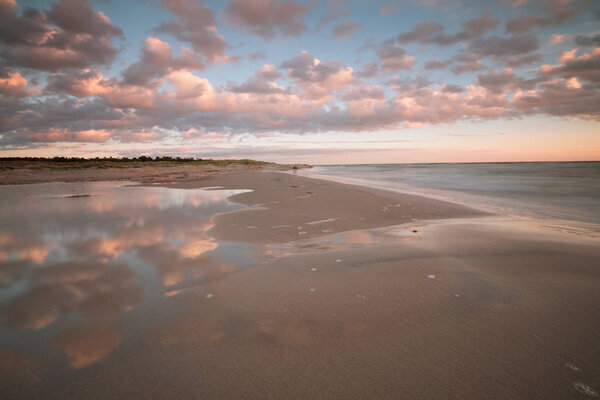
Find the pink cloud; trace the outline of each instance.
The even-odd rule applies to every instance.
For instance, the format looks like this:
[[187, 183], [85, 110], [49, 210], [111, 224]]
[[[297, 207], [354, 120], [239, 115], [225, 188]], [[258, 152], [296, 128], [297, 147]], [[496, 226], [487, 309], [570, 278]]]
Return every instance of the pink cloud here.
[[111, 131], [91, 129], [80, 131], [72, 131], [57, 129], [52, 129], [42, 132], [26, 133], [28, 139], [37, 142], [81, 142], [102, 143], [108, 141], [112, 135]]
[[344, 66], [339, 60], [324, 61], [320, 61], [304, 50], [299, 55], [282, 63], [282, 67], [287, 70], [288, 77], [294, 80], [303, 91], [308, 98], [314, 100], [322, 99], [330, 95], [336, 90], [344, 88], [356, 79], [353, 68]]
[[110, 63], [114, 58], [117, 52], [112, 42], [112, 38], [122, 36], [121, 29], [111, 24], [110, 20], [101, 12], [93, 11], [87, 0], [61, 0], [56, 3], [52, 3], [50, 12], [31, 8], [18, 17], [16, 12], [17, 8], [12, 6], [10, 2], [4, 8], [3, 22], [0, 28], [0, 42], [6, 44], [1, 54], [9, 65], [19, 66], [43, 70], [57, 70], [61, 68], [79, 68], [97, 64], [101, 65]]
[[535, 89], [516, 93], [514, 97], [515, 106], [523, 112], [534, 113], [540, 113], [558, 116], [578, 116], [585, 119], [600, 121], [600, 112], [597, 106], [600, 102], [600, 93], [592, 88], [581, 84], [576, 78], [565, 79], [560, 79], [544, 82], [539, 85]]
[[576, 48], [569, 51], [563, 52], [559, 58], [560, 65], [555, 67], [544, 67], [540, 72], [546, 75], [558, 75], [568, 79], [572, 77], [575, 77], [582, 81], [595, 82], [600, 82], [600, 47], [596, 47], [587, 53], [577, 56], [577, 50]]
[[262, 68], [256, 71], [254, 76], [249, 78], [243, 83], [239, 85], [230, 84], [228, 88], [230, 91], [238, 93], [255, 93], [266, 94], [287, 93], [289, 92], [289, 88], [282, 87], [276, 84], [276, 80], [282, 77], [282, 75], [279, 71], [276, 66], [269, 64], [265, 64]]
[[412, 68], [416, 61], [414, 56], [407, 54], [406, 50], [401, 45], [392, 43], [385, 43], [378, 46], [376, 52], [383, 69], [389, 72], [396, 72], [402, 70], [407, 70]]
[[4, 96], [15, 97], [24, 97], [28, 95], [27, 86], [27, 80], [18, 72], [7, 72], [4, 76], [0, 75], [0, 95]]
[[208, 7], [202, 3], [194, 0], [161, 0], [162, 5], [176, 15], [176, 18], [164, 23], [156, 29], [159, 32], [168, 33], [172, 34], [181, 41], [190, 43], [193, 49], [204, 57], [210, 62], [227, 61], [226, 51], [229, 47], [229, 45], [223, 36], [219, 34], [217, 30], [215, 14], [214, 10]]
[[361, 24], [355, 21], [346, 21], [334, 27], [332, 32], [335, 37], [340, 38], [344, 38], [350, 36], [355, 32], [361, 28]]
[[204, 66], [199, 56], [190, 49], [183, 47], [181, 52], [181, 56], [173, 59], [171, 48], [169, 44], [157, 38], [151, 37], [147, 37], [139, 60], [132, 64], [123, 71], [123, 83], [131, 85], [146, 85], [150, 83], [155, 79], [162, 77], [171, 71], [182, 69], [202, 70]]
[[551, 43], [554, 44], [559, 44], [563, 42], [566, 36], [567, 35], [555, 33], [551, 37]]

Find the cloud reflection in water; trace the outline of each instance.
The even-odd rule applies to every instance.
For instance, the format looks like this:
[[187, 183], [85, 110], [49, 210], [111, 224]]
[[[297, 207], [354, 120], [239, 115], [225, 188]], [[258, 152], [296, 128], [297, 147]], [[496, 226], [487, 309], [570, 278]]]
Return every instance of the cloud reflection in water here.
[[[219, 252], [220, 245], [204, 233], [211, 227], [210, 218], [216, 213], [237, 210], [242, 206], [226, 201], [227, 197], [243, 191], [237, 190], [185, 190], [154, 187], [127, 187], [117, 183], [98, 182], [82, 184], [59, 183], [0, 187], [0, 275], [0, 339], [5, 337], [11, 340], [0, 340], [0, 351], [23, 353], [25, 358], [40, 358], [42, 354], [31, 354], [31, 344], [45, 348], [51, 355], [51, 348], [61, 348], [70, 367], [76, 369], [86, 367], [103, 359], [123, 341], [127, 333], [123, 331], [124, 313], [133, 312], [142, 304], [152, 302], [152, 308], [170, 307], [168, 297], [179, 291], [222, 278], [233, 272], [254, 265], [245, 253], [232, 257], [226, 254], [248, 252], [247, 246], [228, 243], [226, 252]], [[92, 195], [88, 197], [67, 198], [73, 191], [73, 186]], [[44, 359], [43, 362], [60, 363], [56, 360]]]

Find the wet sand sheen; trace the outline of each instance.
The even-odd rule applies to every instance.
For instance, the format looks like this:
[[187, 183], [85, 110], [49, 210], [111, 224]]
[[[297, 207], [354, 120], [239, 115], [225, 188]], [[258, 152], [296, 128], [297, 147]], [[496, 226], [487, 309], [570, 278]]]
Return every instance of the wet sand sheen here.
[[269, 243], [279, 243], [321, 236], [327, 233], [386, 226], [426, 219], [431, 219], [481, 216], [486, 214], [466, 207], [422, 197], [396, 193], [359, 186], [348, 185], [317, 179], [295, 176], [291, 174], [276, 172], [249, 172], [220, 176], [204, 182], [187, 182], [170, 185], [166, 187], [187, 188], [216, 186], [228, 189], [249, 189], [253, 191], [230, 197], [230, 200], [253, 208], [235, 212], [221, 214], [212, 219], [215, 225], [208, 233], [218, 240]]
[[[218, 215], [209, 234], [223, 241], [252, 241], [265, 251], [263, 264], [216, 281], [184, 290], [169, 298], [186, 309], [157, 321], [152, 312], [124, 315], [120, 324], [127, 328], [123, 342], [100, 362], [74, 371], [40, 374], [43, 381], [12, 386], [22, 398], [227, 398], [422, 399], [439, 398], [462, 399], [567, 399], [592, 398], [600, 388], [600, 339], [599, 270], [600, 250], [597, 239], [549, 231], [492, 217], [458, 206], [427, 199], [275, 173], [256, 173], [221, 177], [209, 181], [179, 183], [178, 187], [216, 186], [255, 190], [230, 199], [256, 208]], [[364, 230], [402, 224], [388, 229]]]

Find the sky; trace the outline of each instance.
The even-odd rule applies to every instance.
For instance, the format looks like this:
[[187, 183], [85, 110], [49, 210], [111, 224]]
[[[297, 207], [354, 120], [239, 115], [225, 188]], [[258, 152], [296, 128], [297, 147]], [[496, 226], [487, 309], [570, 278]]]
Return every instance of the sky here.
[[600, 160], [600, 0], [421, 0], [309, 0], [82, 0], [30, 1], [0, 0], [0, 156], [171, 156], [213, 158], [250, 158], [276, 162], [313, 164]]

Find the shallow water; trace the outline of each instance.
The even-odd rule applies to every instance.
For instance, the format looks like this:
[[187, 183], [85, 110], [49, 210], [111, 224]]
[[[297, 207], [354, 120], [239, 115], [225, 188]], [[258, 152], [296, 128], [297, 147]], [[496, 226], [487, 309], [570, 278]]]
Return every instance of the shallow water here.
[[254, 265], [251, 246], [240, 243], [218, 243], [204, 234], [211, 226], [210, 217], [217, 213], [236, 210], [243, 207], [225, 199], [244, 190], [186, 190], [155, 187], [127, 187], [121, 183], [99, 182], [95, 183], [57, 183], [0, 187], [0, 353], [5, 357], [15, 351], [26, 359], [43, 360], [57, 368], [83, 368], [102, 360], [130, 334], [123, 323], [125, 315], [148, 312], [150, 306], [157, 322], [174, 313], [182, 312], [181, 305], [169, 300], [170, 296], [186, 289], [198, 290], [198, 295], [210, 297], [211, 293], [203, 293], [200, 285]]
[[600, 232], [600, 162], [561, 162], [559, 163], [499, 163], [435, 164], [391, 164], [318, 166], [311, 169], [298, 172], [309, 177], [320, 177], [338, 181], [425, 195], [460, 203], [504, 215], [550, 220], [567, 228], [575, 228]]

